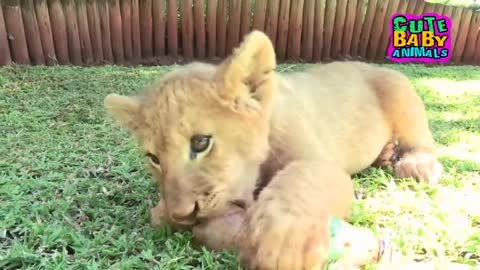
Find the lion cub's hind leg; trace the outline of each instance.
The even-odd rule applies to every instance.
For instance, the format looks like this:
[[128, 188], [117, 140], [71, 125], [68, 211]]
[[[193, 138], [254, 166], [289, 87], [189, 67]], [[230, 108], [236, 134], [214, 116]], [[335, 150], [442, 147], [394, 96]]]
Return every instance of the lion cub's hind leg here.
[[374, 167], [380, 168], [384, 168], [392, 166], [398, 161], [398, 156], [399, 152], [398, 147], [395, 142], [391, 142], [387, 144], [386, 144], [382, 150], [382, 151], [375, 161], [372, 165]]
[[392, 132], [392, 141], [398, 141], [399, 160], [393, 164], [396, 177], [403, 178], [411, 177], [419, 181], [435, 184], [438, 182], [443, 170], [435, 155], [434, 141], [430, 130], [428, 124], [425, 108], [422, 101], [415, 91], [408, 78], [400, 72], [383, 68], [374, 68], [368, 75], [373, 86], [385, 115], [391, 126]]

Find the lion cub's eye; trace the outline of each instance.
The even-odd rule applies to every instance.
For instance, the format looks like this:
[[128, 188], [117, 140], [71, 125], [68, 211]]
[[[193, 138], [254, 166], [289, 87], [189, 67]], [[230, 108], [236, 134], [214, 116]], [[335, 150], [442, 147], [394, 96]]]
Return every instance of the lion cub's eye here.
[[146, 155], [150, 160], [153, 164], [158, 165], [160, 164], [160, 162], [157, 156], [151, 153], [147, 153]]
[[212, 140], [212, 137], [209, 135], [193, 135], [190, 140], [191, 153], [198, 154], [204, 152], [210, 148]]

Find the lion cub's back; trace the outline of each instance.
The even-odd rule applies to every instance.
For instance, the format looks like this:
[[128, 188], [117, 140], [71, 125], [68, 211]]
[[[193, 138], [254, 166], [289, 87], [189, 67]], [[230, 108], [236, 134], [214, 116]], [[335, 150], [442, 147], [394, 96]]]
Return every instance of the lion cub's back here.
[[371, 165], [390, 138], [391, 133], [375, 93], [362, 74], [362, 69], [370, 67], [365, 64], [353, 62], [336, 62], [329, 64], [320, 65], [305, 72], [294, 73], [285, 75], [279, 91], [280, 96], [274, 114], [281, 115], [283, 122], [287, 122], [292, 131], [296, 125], [297, 135], [300, 130], [308, 134], [314, 134], [316, 142], [312, 141], [309, 146], [305, 141], [305, 147], [312, 151], [312, 144], [317, 145], [322, 149], [319, 154], [329, 158], [340, 164], [350, 173], [355, 173]]

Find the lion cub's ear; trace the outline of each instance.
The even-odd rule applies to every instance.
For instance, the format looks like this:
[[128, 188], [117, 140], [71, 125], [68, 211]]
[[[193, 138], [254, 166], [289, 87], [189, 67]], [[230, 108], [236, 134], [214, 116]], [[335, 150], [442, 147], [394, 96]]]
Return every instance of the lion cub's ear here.
[[245, 36], [244, 40], [239, 47], [234, 50], [233, 54], [220, 65], [215, 76], [216, 79], [223, 81], [224, 88], [220, 94], [223, 98], [237, 102], [242, 101], [249, 107], [268, 108], [275, 90], [276, 89], [274, 71], [276, 64], [275, 53], [272, 43], [267, 35], [259, 31], [253, 31]]
[[118, 121], [122, 124], [133, 130], [135, 130], [137, 126], [136, 119], [140, 106], [140, 102], [136, 98], [124, 96], [116, 94], [109, 94], [104, 101], [104, 106], [108, 113], [110, 114]]

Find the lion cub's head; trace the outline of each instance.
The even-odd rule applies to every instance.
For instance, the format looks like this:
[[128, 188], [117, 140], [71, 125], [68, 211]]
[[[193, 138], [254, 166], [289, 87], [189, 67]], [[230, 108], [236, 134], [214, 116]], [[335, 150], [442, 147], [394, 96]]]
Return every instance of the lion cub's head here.
[[210, 216], [222, 210], [228, 202], [252, 193], [260, 164], [266, 157], [268, 149], [268, 137], [271, 102], [277, 86], [273, 70], [275, 66], [275, 56], [271, 42], [265, 34], [255, 31], [245, 37], [243, 42], [230, 57], [218, 66], [198, 63], [188, 65], [168, 74], [145, 91], [137, 96], [130, 97], [111, 94], [105, 98], [105, 107], [112, 116], [125, 125], [137, 138], [145, 154], [149, 169], [160, 187], [170, 217], [175, 221], [186, 224], [193, 222], [194, 218]]

